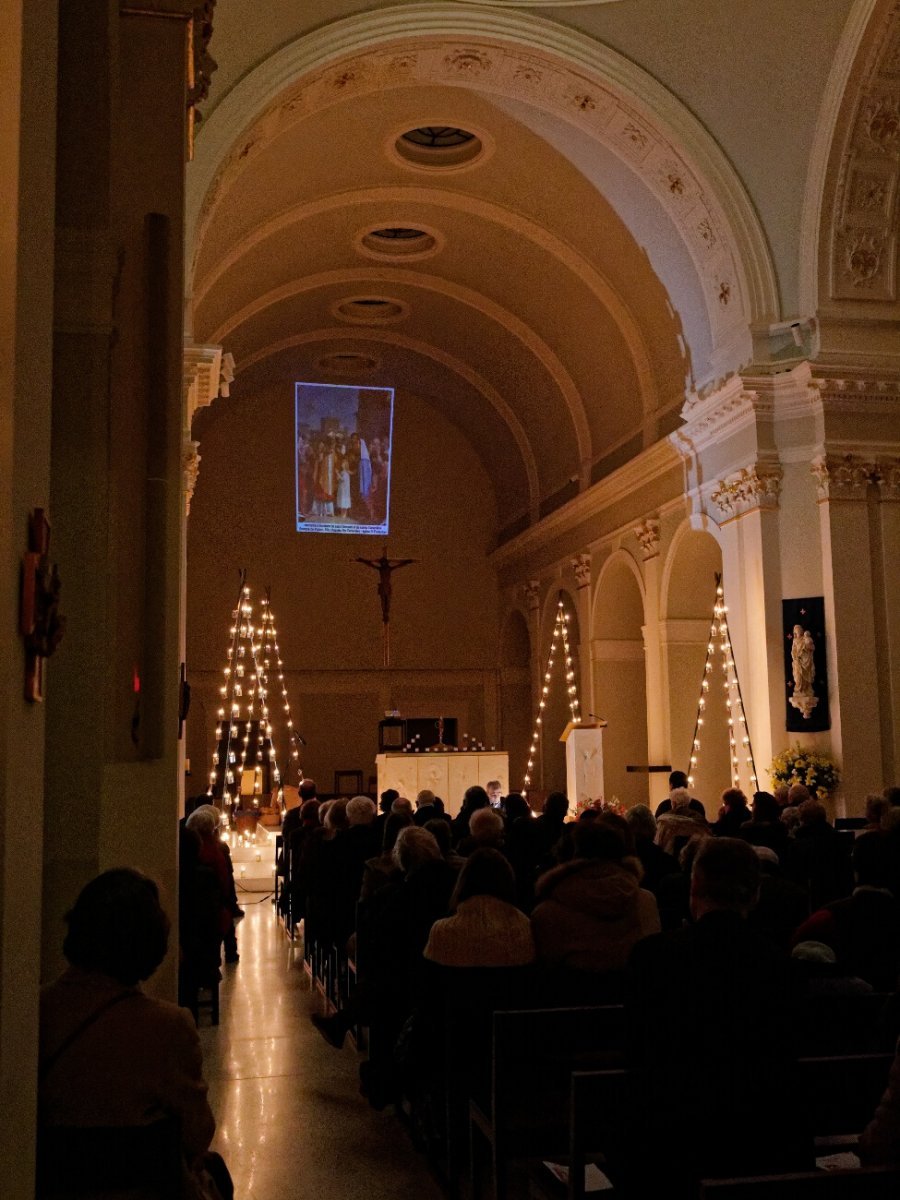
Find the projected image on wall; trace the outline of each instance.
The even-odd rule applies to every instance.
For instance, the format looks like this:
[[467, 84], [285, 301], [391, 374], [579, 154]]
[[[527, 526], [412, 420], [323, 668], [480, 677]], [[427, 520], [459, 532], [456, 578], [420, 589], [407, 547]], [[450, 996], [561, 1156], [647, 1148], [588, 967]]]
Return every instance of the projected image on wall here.
[[390, 472], [394, 389], [357, 387], [310, 383], [295, 383], [296, 457], [296, 527], [299, 532], [312, 532], [387, 535], [389, 526]]

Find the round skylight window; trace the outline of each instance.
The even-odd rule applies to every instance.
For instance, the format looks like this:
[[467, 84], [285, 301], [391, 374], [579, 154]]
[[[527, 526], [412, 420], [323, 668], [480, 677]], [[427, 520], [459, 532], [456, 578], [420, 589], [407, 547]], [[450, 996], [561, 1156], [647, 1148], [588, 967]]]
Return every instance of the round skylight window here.
[[402, 129], [392, 135], [388, 148], [389, 155], [398, 164], [418, 170], [436, 172], [449, 172], [463, 170], [482, 162], [493, 149], [493, 141], [486, 133], [455, 125], [428, 121], [416, 126]]
[[444, 239], [436, 230], [416, 224], [399, 223], [395, 224], [381, 224], [368, 226], [357, 234], [355, 244], [357, 251], [365, 257], [393, 261], [416, 261], [430, 257], [443, 248]]
[[389, 297], [377, 296], [357, 296], [335, 302], [331, 308], [332, 315], [343, 321], [355, 324], [374, 325], [385, 325], [401, 320], [408, 315], [409, 307], [403, 302]]
[[317, 366], [325, 373], [350, 376], [370, 373], [378, 368], [380, 364], [378, 359], [371, 355], [350, 351], [339, 351], [322, 356], [318, 361]]

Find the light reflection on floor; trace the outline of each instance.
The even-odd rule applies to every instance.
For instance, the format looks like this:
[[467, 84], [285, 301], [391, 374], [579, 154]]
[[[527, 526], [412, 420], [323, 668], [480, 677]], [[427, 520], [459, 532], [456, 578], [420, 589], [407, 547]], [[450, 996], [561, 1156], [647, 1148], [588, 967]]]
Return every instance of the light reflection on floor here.
[[242, 896], [247, 915], [238, 930], [240, 963], [226, 968], [220, 991], [221, 1015], [218, 1028], [208, 1027], [208, 1015], [201, 1015], [201, 1037], [211, 1102], [218, 1126], [214, 1147], [225, 1157], [236, 1183], [236, 1200], [312, 1200], [363, 1197], [368, 1200], [440, 1200], [441, 1192], [394, 1115], [372, 1111], [358, 1093], [358, 1057], [349, 1044], [339, 1053], [324, 1042], [309, 1023], [309, 1013], [315, 1010], [298, 950], [294, 951], [276, 920], [270, 900], [262, 894]]

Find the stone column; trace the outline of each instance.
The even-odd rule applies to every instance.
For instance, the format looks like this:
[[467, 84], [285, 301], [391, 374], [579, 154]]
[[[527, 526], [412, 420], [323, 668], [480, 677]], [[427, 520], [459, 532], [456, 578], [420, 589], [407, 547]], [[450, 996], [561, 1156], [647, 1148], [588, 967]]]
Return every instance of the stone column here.
[[900, 589], [897, 585], [897, 571], [900, 558], [900, 457], [892, 456], [878, 461], [880, 513], [880, 580], [884, 603], [885, 644], [881, 657], [886, 666], [890, 683], [883, 696], [882, 713], [882, 727], [884, 732], [883, 757], [885, 768], [884, 780], [894, 783], [900, 778], [900, 679]]
[[[178, 717], [184, 502], [182, 482], [182, 358], [183, 222], [189, 34], [193, 5], [186, 0], [154, 0], [111, 8], [105, 0], [66, 0], [60, 7], [60, 114], [58, 146], [56, 324], [52, 460], [52, 506], [59, 511], [59, 556], [67, 591], [68, 636], [60, 652], [60, 681], [48, 701], [48, 818], [45, 823], [44, 962], [48, 976], [59, 966], [61, 915], [85, 880], [109, 866], [127, 862], [157, 877], [172, 915], [176, 896], [176, 854], [179, 781]], [[174, 996], [174, 950], [152, 985]]]
[[[541, 596], [541, 585], [539, 580], [530, 580], [525, 584], [523, 589], [525, 604], [528, 615], [528, 628], [531, 645], [531, 723], [533, 727], [542, 693], [543, 675], [544, 671], [540, 608]], [[543, 778], [543, 742], [541, 742], [538, 752], [539, 757], [534, 761], [534, 766], [530, 773], [532, 786], [536, 786]]]
[[[643, 638], [647, 716], [647, 740], [648, 766], [670, 763], [670, 735], [669, 708], [666, 697], [664, 659], [660, 628], [660, 521], [655, 517], [649, 517], [640, 523], [634, 530], [643, 562], [645, 588]], [[668, 773], [651, 773], [648, 777], [648, 800], [653, 810], [668, 795]]]
[[[186, 639], [187, 527], [191, 502], [199, 475], [201, 456], [199, 452], [200, 443], [191, 438], [192, 421], [198, 410], [211, 404], [218, 396], [222, 361], [222, 350], [221, 346], [195, 344], [192, 340], [185, 338], [182, 381], [183, 396], [182, 455], [183, 521], [181, 537], [182, 548], [179, 633], [179, 660], [187, 665]], [[189, 786], [185, 776], [186, 754], [186, 740], [183, 736], [178, 745], [179, 813], [183, 815], [185, 791]], [[195, 794], [207, 786], [208, 762], [192, 762], [192, 785], [190, 789]]]
[[768, 785], [767, 766], [784, 739], [783, 661], [781, 619], [781, 574], [778, 517], [782, 472], [779, 464], [763, 460], [719, 481], [710, 498], [718, 514], [723, 563], [723, 583], [731, 645], [758, 779], [752, 781], [747, 752], [736, 729], [741, 787], [749, 794]]
[[873, 594], [873, 561], [870, 527], [869, 489], [877, 473], [875, 461], [855, 454], [823, 454], [812, 463], [818, 490], [826, 623], [830, 632], [828, 662], [832, 727], [832, 747], [843, 766], [843, 790], [856, 809], [867, 792], [880, 790], [884, 785], [884, 752], [881, 711], [884, 700], [879, 684], [883, 677], [876, 638], [876, 598]]
[[579, 626], [579, 678], [578, 682], [581, 717], [586, 721], [590, 720], [589, 714], [595, 711], [594, 680], [591, 652], [592, 588], [591, 590], [592, 568], [591, 554], [583, 553], [576, 556], [571, 563], [576, 578], [576, 598]]

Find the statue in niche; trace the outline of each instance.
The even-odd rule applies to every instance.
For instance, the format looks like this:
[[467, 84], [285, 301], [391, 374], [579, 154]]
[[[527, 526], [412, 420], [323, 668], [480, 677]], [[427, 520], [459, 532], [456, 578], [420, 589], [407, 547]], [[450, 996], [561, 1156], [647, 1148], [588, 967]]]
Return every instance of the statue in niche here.
[[809, 718], [818, 701], [813, 689], [815, 678], [815, 663], [814, 659], [815, 645], [811, 631], [803, 629], [802, 625], [794, 624], [791, 651], [791, 658], [793, 678], [793, 693], [789, 700], [790, 704], [800, 711], [804, 718]]

